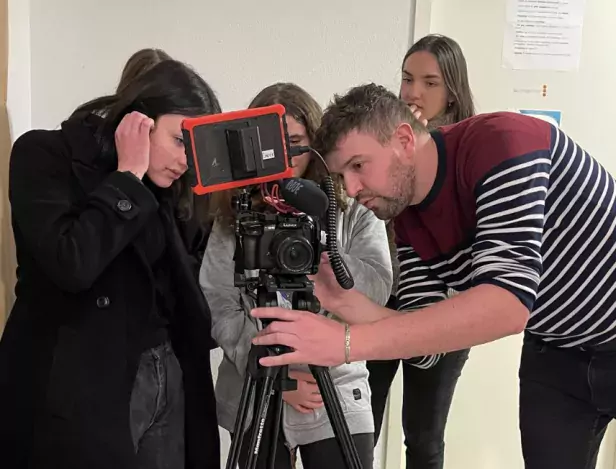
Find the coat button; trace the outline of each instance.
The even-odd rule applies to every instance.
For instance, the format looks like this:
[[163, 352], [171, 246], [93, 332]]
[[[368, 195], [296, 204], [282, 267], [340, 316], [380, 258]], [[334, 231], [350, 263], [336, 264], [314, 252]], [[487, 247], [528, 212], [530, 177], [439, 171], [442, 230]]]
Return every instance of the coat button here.
[[98, 308], [102, 309], [107, 308], [110, 304], [110, 300], [108, 297], [104, 296], [97, 298], [96, 303]]
[[124, 199], [117, 202], [117, 208], [122, 212], [127, 212], [131, 210], [132, 209], [132, 205], [128, 200], [124, 200]]

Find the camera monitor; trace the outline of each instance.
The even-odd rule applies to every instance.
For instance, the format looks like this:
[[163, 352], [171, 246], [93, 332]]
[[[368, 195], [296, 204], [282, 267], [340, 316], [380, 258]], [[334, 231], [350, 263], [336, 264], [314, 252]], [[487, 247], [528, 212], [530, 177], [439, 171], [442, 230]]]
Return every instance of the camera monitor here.
[[290, 163], [285, 114], [285, 108], [281, 105], [275, 105], [185, 119], [182, 125], [182, 130], [187, 157], [188, 171], [193, 192], [199, 195], [292, 177], [292, 169]]

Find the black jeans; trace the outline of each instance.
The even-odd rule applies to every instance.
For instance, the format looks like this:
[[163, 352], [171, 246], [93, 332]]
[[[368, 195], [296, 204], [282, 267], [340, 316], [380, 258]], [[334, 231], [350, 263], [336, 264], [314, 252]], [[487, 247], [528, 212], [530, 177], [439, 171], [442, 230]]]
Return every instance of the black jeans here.
[[170, 344], [167, 343], [142, 353], [130, 401], [130, 420], [134, 446], [138, 462], [137, 469], [183, 469], [185, 456], [184, 447], [184, 399], [181, 368]]
[[607, 346], [601, 351], [594, 350], [566, 349], [553, 347], [527, 334], [524, 343], [519, 373], [520, 381], [520, 426], [524, 459], [526, 469], [590, 469], [595, 468], [599, 447], [607, 425], [616, 414], [616, 344]]
[[[299, 447], [303, 469], [345, 468], [345, 464], [338, 444], [335, 438], [330, 438]], [[358, 434], [352, 435], [363, 469], [373, 469], [373, 453], [374, 441], [373, 434]], [[294, 451], [286, 446], [282, 429], [280, 429], [276, 450], [275, 469], [294, 469], [296, 458]], [[267, 469], [267, 456], [269, 440], [263, 440], [257, 462], [257, 469]], [[249, 443], [249, 433], [244, 439], [239, 461], [239, 468], [247, 467]]]
[[[469, 355], [469, 349], [445, 354], [436, 365], [429, 369], [422, 369], [403, 363], [403, 398], [402, 423], [405, 439], [407, 469], [442, 469], [444, 465], [444, 436], [446, 424], [455, 388], [463, 367]], [[380, 434], [389, 390], [401, 360], [391, 361], [372, 361], [367, 364], [370, 374], [369, 380], [372, 392], [372, 405], [375, 427], [375, 444]]]

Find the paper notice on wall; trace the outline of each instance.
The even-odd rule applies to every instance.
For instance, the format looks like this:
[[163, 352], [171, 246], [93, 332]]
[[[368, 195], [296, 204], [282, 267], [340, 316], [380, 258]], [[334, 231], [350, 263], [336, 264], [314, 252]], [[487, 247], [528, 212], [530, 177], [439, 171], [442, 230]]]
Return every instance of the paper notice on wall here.
[[503, 67], [519, 70], [543, 70], [566, 71], [578, 69], [581, 50], [583, 18], [585, 5], [585, 0], [507, 0], [507, 13], [504, 39], [503, 44]]

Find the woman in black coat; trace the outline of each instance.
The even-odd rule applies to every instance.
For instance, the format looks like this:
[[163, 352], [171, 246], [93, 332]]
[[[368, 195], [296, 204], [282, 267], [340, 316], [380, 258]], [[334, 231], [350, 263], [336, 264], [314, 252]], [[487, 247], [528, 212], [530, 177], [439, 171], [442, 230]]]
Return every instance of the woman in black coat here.
[[221, 462], [209, 353], [214, 345], [210, 338], [210, 312], [197, 283], [198, 252], [203, 250], [202, 232], [192, 213], [193, 195], [185, 177], [187, 165], [180, 126], [183, 118], [220, 112], [220, 106], [210, 87], [193, 71], [178, 61], [166, 60], [153, 67], [115, 95], [98, 99], [81, 106], [57, 131], [33, 130], [16, 140], [10, 159], [9, 192], [18, 263], [17, 298], [0, 343], [0, 457], [3, 469], [26, 468], [98, 469], [218, 468]]

